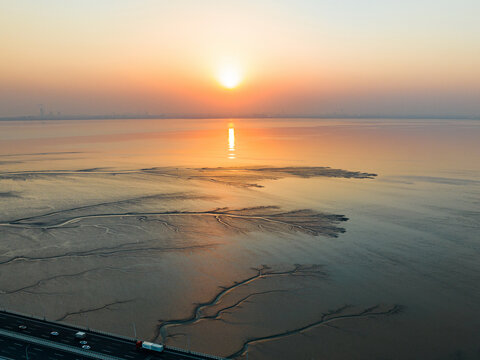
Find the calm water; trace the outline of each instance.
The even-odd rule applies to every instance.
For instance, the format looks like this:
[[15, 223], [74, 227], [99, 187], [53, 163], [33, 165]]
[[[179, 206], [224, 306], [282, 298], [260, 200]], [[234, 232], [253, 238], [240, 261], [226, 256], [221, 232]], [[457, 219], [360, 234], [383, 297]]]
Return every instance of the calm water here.
[[[132, 336], [133, 321], [141, 337], [224, 356], [255, 359], [476, 359], [480, 358], [480, 261], [480, 120], [379, 120], [267, 119], [177, 120], [125, 120], [0, 122], [0, 225], [0, 306], [57, 319]], [[312, 175], [312, 166], [378, 174], [373, 179], [339, 173], [329, 178], [319, 171]], [[334, 221], [322, 214], [346, 215], [348, 221]], [[215, 299], [219, 300], [197, 310], [195, 304]], [[308, 208], [301, 219], [289, 212]], [[320, 231], [304, 231], [311, 225]]]

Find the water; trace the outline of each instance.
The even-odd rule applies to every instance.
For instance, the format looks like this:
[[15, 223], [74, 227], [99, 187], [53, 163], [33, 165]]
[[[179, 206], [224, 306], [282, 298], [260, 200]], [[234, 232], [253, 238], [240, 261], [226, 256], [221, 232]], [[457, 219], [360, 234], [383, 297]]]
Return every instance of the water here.
[[480, 325], [479, 253], [480, 203], [480, 122], [472, 120], [398, 120], [253, 119], [163, 120], [132, 120], [0, 122], [0, 257], [0, 302], [3, 307], [65, 321], [132, 336], [133, 321], [139, 337], [219, 355], [253, 359], [419, 359], [475, 359], [479, 357], [478, 332]]

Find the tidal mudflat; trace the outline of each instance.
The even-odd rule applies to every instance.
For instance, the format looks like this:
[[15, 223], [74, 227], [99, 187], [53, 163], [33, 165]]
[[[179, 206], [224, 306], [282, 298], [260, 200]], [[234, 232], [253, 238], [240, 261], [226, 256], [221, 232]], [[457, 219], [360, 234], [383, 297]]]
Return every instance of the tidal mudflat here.
[[480, 122], [471, 120], [384, 120], [252, 119], [195, 121], [197, 120], [144, 120], [0, 122], [0, 305], [9, 309], [131, 336], [135, 325], [138, 337], [232, 358], [267, 359], [477, 359], [480, 354], [478, 335], [480, 324], [480, 164]]

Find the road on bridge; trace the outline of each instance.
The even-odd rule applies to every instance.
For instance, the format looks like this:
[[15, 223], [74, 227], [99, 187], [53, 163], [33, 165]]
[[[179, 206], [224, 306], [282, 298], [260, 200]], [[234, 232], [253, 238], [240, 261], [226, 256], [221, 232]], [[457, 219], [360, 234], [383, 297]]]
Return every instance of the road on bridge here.
[[[24, 359], [33, 360], [88, 360], [92, 359], [111, 360], [188, 360], [221, 359], [212, 356], [194, 353], [168, 347], [161, 353], [155, 354], [136, 350], [135, 340], [78, 328], [71, 326], [43, 320], [4, 311], [0, 311], [0, 358], [13, 359]], [[88, 334], [84, 340], [91, 349], [83, 349], [82, 339], [76, 339], [75, 334], [79, 331], [84, 331]], [[50, 334], [54, 331], [59, 333], [55, 336]]]

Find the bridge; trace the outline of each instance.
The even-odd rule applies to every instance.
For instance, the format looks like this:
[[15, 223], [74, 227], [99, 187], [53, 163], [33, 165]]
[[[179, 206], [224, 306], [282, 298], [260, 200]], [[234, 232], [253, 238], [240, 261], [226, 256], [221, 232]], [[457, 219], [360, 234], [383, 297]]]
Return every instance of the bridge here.
[[[180, 349], [168, 346], [160, 353], [146, 352], [136, 348], [136, 339], [121, 336], [47, 320], [4, 310], [0, 312], [0, 359], [51, 360], [89, 360], [94, 359], [105, 360], [224, 360], [223, 358]], [[76, 333], [80, 331], [85, 332], [87, 336], [83, 339], [76, 338]]]

